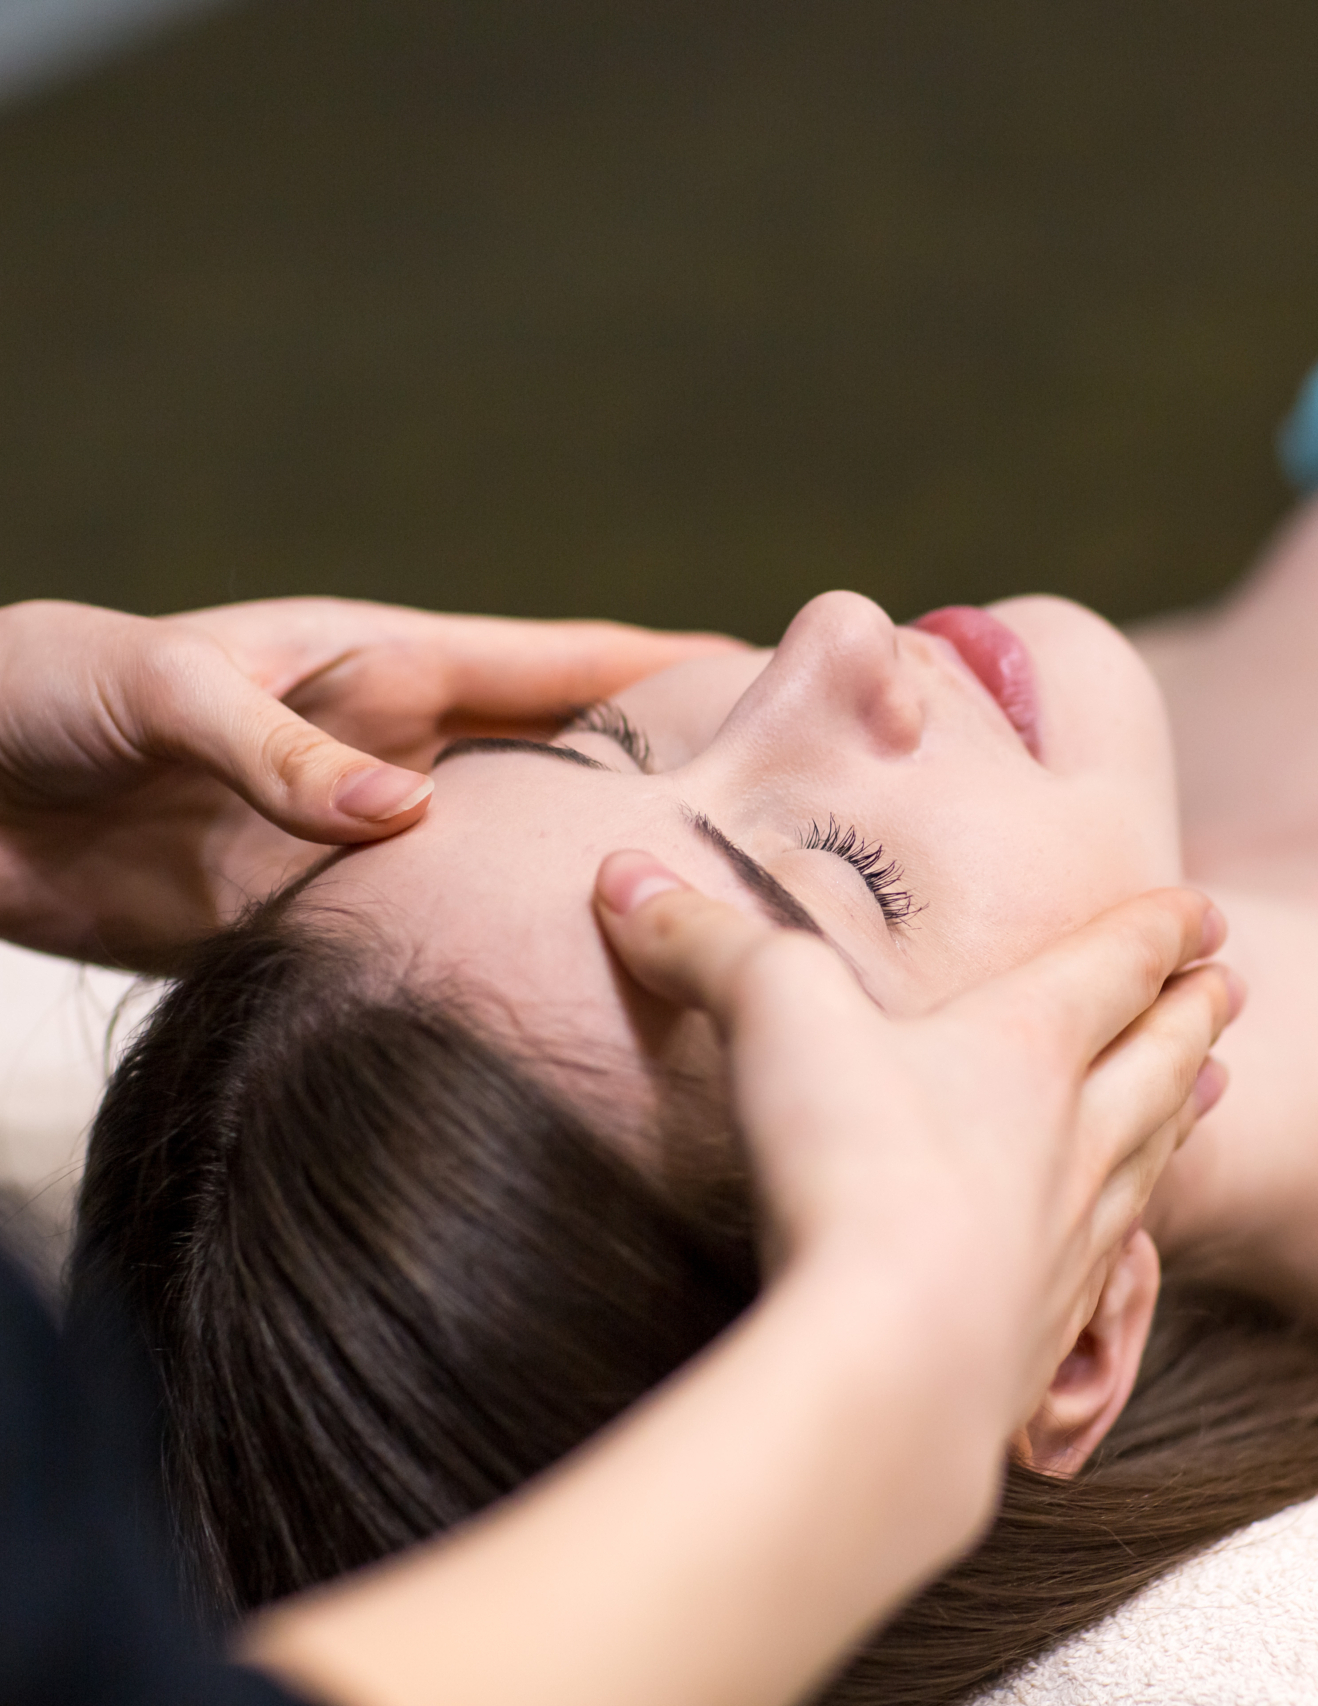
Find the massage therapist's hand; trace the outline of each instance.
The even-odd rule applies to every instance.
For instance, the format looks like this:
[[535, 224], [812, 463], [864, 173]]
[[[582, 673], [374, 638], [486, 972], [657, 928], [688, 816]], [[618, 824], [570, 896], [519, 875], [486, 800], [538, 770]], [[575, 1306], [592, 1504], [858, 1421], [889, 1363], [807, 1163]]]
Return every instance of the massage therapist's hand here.
[[685, 656], [732, 642], [709, 636], [661, 635], [607, 623], [543, 623], [436, 615], [344, 600], [288, 598], [153, 620], [72, 604], [33, 601], [0, 610], [0, 936], [48, 951], [144, 969], [167, 965], [171, 954], [314, 857], [321, 845], [358, 842], [396, 833], [424, 814], [430, 790], [424, 772], [445, 740], [479, 726], [545, 723]]
[[656, 994], [710, 1011], [727, 1045], [733, 1102], [766, 1205], [768, 1269], [821, 1259], [845, 1275], [893, 1262], [927, 1288], [930, 1344], [961, 1338], [960, 1365], [1005, 1435], [1031, 1414], [1094, 1309], [1111, 1265], [1171, 1154], [1224, 1088], [1225, 1074], [1207, 1052], [1241, 1003], [1241, 987], [1221, 965], [1184, 968], [1220, 947], [1226, 927], [1205, 896], [1168, 889], [1123, 904], [1021, 966], [913, 1021], [883, 1016], [832, 949], [803, 933], [784, 931], [695, 892], [645, 854], [617, 854], [600, 871], [598, 912], [610, 941], [632, 974]]
[[1221, 967], [1177, 971], [1219, 945], [1225, 928], [1200, 895], [1170, 890], [1123, 905], [1020, 968], [916, 1021], [886, 1021], [827, 947], [695, 894], [646, 855], [619, 854], [604, 863], [597, 891], [599, 919], [629, 970], [658, 995], [711, 1012], [727, 1043], [733, 1095], [771, 1224], [773, 1273], [756, 1304], [705, 1351], [578, 1452], [446, 1538], [271, 1610], [248, 1631], [244, 1655], [315, 1698], [358, 1706], [785, 1706], [807, 1699], [862, 1636], [973, 1542], [997, 1495], [1004, 1445], [1061, 1360], [1161, 1163], [1223, 1082], [1204, 1058], [1238, 999]]

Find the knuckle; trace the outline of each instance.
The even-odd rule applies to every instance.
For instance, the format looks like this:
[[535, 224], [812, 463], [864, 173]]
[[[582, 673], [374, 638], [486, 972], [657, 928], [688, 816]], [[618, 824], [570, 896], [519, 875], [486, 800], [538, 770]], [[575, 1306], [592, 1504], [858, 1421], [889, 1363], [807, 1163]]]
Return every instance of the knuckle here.
[[152, 627], [142, 649], [141, 660], [144, 673], [151, 679], [166, 683], [192, 680], [223, 651], [210, 637], [183, 626], [163, 622]]
[[152, 628], [139, 649], [134, 673], [137, 696], [146, 713], [158, 720], [195, 712], [207, 703], [206, 682], [220, 664], [228, 663], [219, 645], [207, 636], [183, 628], [161, 625]]
[[1176, 1036], [1158, 1038], [1156, 1044], [1158, 1069], [1169, 1089], [1168, 1099], [1162, 1103], [1165, 1108], [1173, 1098], [1177, 1104], [1185, 1101], [1191, 1094], [1197, 1074], [1207, 1051], [1208, 1041], [1207, 1036], [1183, 1034]]
[[1196, 972], [1181, 980], [1165, 995], [1157, 1015], [1157, 1023], [1150, 1026], [1151, 1035], [1160, 1043], [1166, 1057], [1196, 1070], [1223, 1027], [1226, 1015], [1226, 982], [1210, 968], [1205, 968], [1206, 975]]
[[266, 768], [274, 775], [287, 781], [311, 768], [331, 754], [340, 755], [336, 744], [321, 732], [298, 718], [281, 717], [263, 732], [261, 743], [262, 758]]
[[[1145, 1000], [1146, 1005], [1156, 997], [1175, 963], [1175, 945], [1166, 929], [1154, 930], [1146, 926], [1129, 928], [1126, 933], [1126, 941], [1132, 978]], [[1156, 914], [1149, 924], [1159, 920]]]
[[107, 699], [127, 732], [134, 731], [150, 749], [164, 753], [189, 740], [199, 720], [213, 720], [214, 708], [208, 706], [203, 679], [217, 649], [209, 641], [163, 624], [146, 624], [126, 636], [127, 646], [114, 680], [107, 686]]
[[1122, 963], [1134, 983], [1152, 999], [1183, 957], [1191, 930], [1193, 908], [1190, 897], [1184, 891], [1166, 890], [1139, 897], [1121, 909], [1113, 920]]

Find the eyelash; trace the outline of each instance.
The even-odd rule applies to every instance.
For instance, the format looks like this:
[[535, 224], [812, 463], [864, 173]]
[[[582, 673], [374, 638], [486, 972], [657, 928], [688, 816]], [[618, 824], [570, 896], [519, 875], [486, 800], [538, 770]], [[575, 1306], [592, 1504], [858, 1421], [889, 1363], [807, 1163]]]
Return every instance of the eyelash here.
[[889, 924], [905, 922], [920, 910], [909, 892], [898, 887], [903, 871], [895, 860], [885, 861], [882, 844], [870, 846], [853, 826], [843, 829], [830, 813], [827, 830], [822, 832], [817, 822], [812, 821], [809, 832], [798, 839], [802, 850], [818, 850], [834, 854], [850, 863], [860, 874]]
[[[830, 813], [827, 830], [822, 831], [813, 819], [808, 833], [799, 838], [802, 849], [826, 851], [846, 860], [861, 876], [888, 923], [903, 923], [922, 910], [908, 891], [898, 887], [903, 871], [895, 860], [884, 861], [882, 844], [871, 847], [853, 825], [844, 830]], [[598, 733], [612, 739], [644, 773], [651, 771], [652, 755], [649, 741], [614, 703], [605, 701], [586, 708], [573, 719], [571, 729]]]
[[569, 729], [598, 733], [611, 739], [630, 757], [640, 770], [649, 773], [652, 767], [652, 753], [648, 739], [630, 721], [620, 708], [610, 702], [600, 702], [579, 713], [569, 725]]

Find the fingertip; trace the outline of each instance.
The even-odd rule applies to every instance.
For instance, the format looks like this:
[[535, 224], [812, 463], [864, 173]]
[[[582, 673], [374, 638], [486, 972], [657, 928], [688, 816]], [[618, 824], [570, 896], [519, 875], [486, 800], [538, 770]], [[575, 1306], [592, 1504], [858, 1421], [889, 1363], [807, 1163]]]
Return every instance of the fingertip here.
[[1201, 922], [1199, 947], [1198, 952], [1200, 957], [1209, 958], [1219, 951], [1227, 939], [1228, 925], [1224, 915], [1214, 902], [1210, 900], [1205, 911]]
[[603, 861], [597, 874], [595, 892], [600, 907], [617, 916], [626, 916], [659, 894], [691, 887], [650, 853], [639, 850], [622, 850], [611, 854]]
[[1197, 1075], [1191, 1096], [1195, 1118], [1201, 1118], [1220, 1100], [1229, 1083], [1229, 1072], [1223, 1062], [1211, 1055], [1206, 1058]]
[[1169, 912], [1175, 916], [1181, 937], [1177, 965], [1182, 970], [1201, 961], [1209, 959], [1225, 944], [1228, 933], [1228, 923], [1220, 908], [1206, 893], [1192, 886], [1183, 885], [1150, 891], [1136, 901], [1147, 900], [1157, 903], [1164, 916]]
[[414, 771], [391, 765], [376, 765], [350, 772], [339, 780], [331, 794], [331, 806], [341, 815], [364, 825], [384, 827], [399, 818], [427, 805], [434, 789], [434, 781]]
[[1226, 1023], [1230, 1024], [1236, 1019], [1248, 1000], [1248, 986], [1243, 978], [1231, 967], [1223, 967], [1228, 996]]

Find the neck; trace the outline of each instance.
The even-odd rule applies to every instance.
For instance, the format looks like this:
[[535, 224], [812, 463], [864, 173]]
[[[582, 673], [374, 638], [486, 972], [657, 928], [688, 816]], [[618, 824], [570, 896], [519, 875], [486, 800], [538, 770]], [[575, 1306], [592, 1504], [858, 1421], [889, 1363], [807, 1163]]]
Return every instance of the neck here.
[[1284, 535], [1260, 568], [1230, 600], [1211, 612], [1168, 617], [1133, 636], [1164, 693], [1176, 751], [1187, 878], [1217, 899], [1232, 928], [1223, 954], [1249, 984], [1249, 1003], [1215, 1050], [1231, 1071], [1231, 1087], [1169, 1167], [1146, 1217], [1168, 1263], [1256, 1292], [1318, 1318], [1318, 921], [1318, 673], [1312, 669], [1312, 635], [1318, 631], [1318, 511], [1317, 506]]
[[1250, 997], [1244, 1012], [1214, 1049], [1232, 1073], [1228, 1093], [1201, 1123], [1165, 1173], [1145, 1218], [1167, 1265], [1232, 1284], [1318, 1318], [1318, 1049], [1318, 906], [1283, 895], [1214, 883], [1192, 871], [1188, 876], [1211, 894], [1232, 924], [1224, 955], [1249, 983]]

